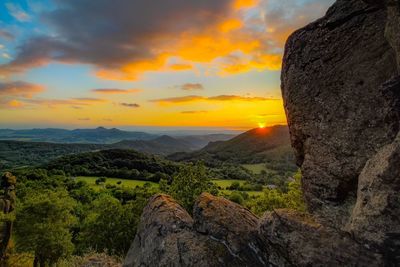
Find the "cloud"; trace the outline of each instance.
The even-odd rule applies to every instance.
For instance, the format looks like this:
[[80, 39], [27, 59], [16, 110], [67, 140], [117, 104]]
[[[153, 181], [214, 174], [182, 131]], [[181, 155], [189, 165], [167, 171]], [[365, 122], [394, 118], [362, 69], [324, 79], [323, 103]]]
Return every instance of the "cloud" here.
[[124, 107], [135, 108], [139, 108], [140, 106], [139, 104], [135, 103], [120, 103], [120, 105]]
[[121, 94], [132, 93], [136, 93], [142, 91], [139, 89], [121, 89], [109, 88], [105, 88], [103, 89], [93, 89], [92, 92], [104, 94]]
[[13, 82], [0, 82], [0, 98], [9, 97], [19, 97], [30, 98], [34, 95], [44, 91], [44, 86], [30, 83], [21, 81], [15, 81]]
[[155, 99], [149, 101], [152, 102], [160, 104], [174, 104], [191, 102], [204, 101], [238, 101], [252, 102], [269, 101], [275, 101], [280, 99], [271, 98], [259, 97], [248, 97], [233, 95], [220, 95], [216, 96], [206, 97], [195, 95], [188, 95], [190, 96], [176, 97], [167, 98]]
[[26, 22], [30, 20], [30, 16], [24, 11], [20, 5], [13, 3], [6, 3], [5, 5], [10, 15], [14, 17], [17, 20], [21, 22]]
[[[41, 19], [54, 31], [53, 35], [32, 36], [20, 45], [14, 60], [6, 64], [0, 66], [0, 74], [9, 75], [56, 61], [66, 63], [82, 63], [94, 66], [96, 75], [104, 79], [127, 80], [137, 80], [147, 71], [187, 71], [200, 64], [207, 74], [220, 75], [227, 75], [250, 71], [279, 70], [284, 40], [295, 29], [320, 16], [333, 0], [310, 0], [306, 1], [286, 0], [184, 0], [135, 0], [120, 0], [116, 3], [108, 0], [82, 0], [78, 1], [56, 0], [56, 8], [43, 14]], [[178, 60], [171, 64], [170, 58]], [[250, 8], [247, 14], [243, 8]]]
[[13, 99], [14, 100], [9, 100], [11, 101], [7, 102], [7, 106], [11, 108], [20, 108], [24, 106], [24, 103], [21, 102], [17, 100]]
[[11, 57], [8, 53], [4, 52], [0, 54], [2, 55], [1, 56], [6, 59], [10, 59]]
[[89, 121], [92, 119], [88, 118], [78, 118], [79, 121]]
[[14, 40], [15, 38], [15, 36], [9, 32], [5, 30], [0, 29], [0, 38], [10, 41]]
[[54, 108], [60, 106], [69, 106], [74, 109], [80, 109], [85, 106], [93, 106], [91, 105], [107, 102], [107, 101], [103, 99], [89, 98], [80, 98], [58, 99], [53, 99], [39, 98], [35, 98], [33, 99], [26, 99], [23, 101], [27, 104], [33, 105], [46, 106], [52, 108]]
[[198, 110], [193, 110], [188, 111], [183, 111], [179, 113], [184, 114], [201, 114], [208, 113], [208, 111], [200, 110], [196, 111]]
[[187, 83], [185, 84], [184, 84], [178, 87], [180, 88], [180, 89], [188, 91], [195, 90], [203, 90], [204, 88], [202, 84], [198, 83]]

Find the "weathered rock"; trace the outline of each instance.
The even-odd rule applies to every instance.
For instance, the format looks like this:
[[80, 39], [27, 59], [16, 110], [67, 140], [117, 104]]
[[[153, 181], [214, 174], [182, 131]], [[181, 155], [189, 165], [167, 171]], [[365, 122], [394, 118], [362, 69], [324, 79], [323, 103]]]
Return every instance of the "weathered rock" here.
[[291, 135], [292, 144], [296, 151], [297, 161], [303, 172], [303, 189], [310, 211], [320, 216], [336, 227], [344, 226], [356, 198], [358, 177], [367, 160], [383, 146], [392, 142], [399, 131], [400, 124], [399, 95], [394, 94], [388, 95], [380, 86], [392, 77], [397, 74], [395, 52], [384, 37], [386, 21], [386, 10], [383, 6], [369, 5], [360, 0], [338, 0], [328, 11], [325, 17], [297, 31], [288, 40], [283, 61], [282, 78], [282, 92]]
[[[348, 228], [360, 242], [367, 244], [378, 249], [383, 253], [390, 252], [386, 246], [392, 243], [392, 239], [400, 240], [400, 152], [400, 134], [393, 143], [382, 148], [373, 158], [368, 161], [359, 178], [358, 193], [357, 203], [354, 208]], [[400, 263], [400, 247], [398, 247], [397, 255]], [[400, 93], [400, 78], [398, 81], [398, 88]]]
[[[208, 194], [203, 194], [199, 199], [194, 207], [195, 213], [195, 222], [190, 216], [177, 202], [167, 195], [156, 195], [150, 200], [143, 213], [137, 234], [124, 262], [124, 266], [246, 266], [265, 266], [266, 253], [257, 242], [257, 218], [242, 207], [222, 198], [214, 197]], [[217, 217], [224, 213], [225, 223], [218, 220], [211, 220], [213, 216]], [[236, 214], [243, 214], [237, 218]]]
[[267, 264], [268, 259], [265, 248], [258, 235], [258, 218], [248, 210], [237, 204], [222, 198], [213, 196], [205, 192], [198, 198], [194, 207], [193, 217], [194, 219], [194, 227], [197, 232], [207, 235], [212, 239], [220, 242], [224, 244], [232, 254], [239, 258], [245, 264], [250, 262], [254, 266], [263, 266]]
[[353, 240], [348, 234], [331, 229], [322, 225], [309, 215], [288, 210], [277, 210], [267, 214], [260, 220], [260, 234], [267, 245], [270, 256], [269, 261], [278, 266], [378, 266], [382, 265], [380, 254], [375, 254]]
[[396, 54], [396, 56], [398, 67], [398, 73], [400, 76], [400, 0], [388, 0], [386, 1], [387, 9], [387, 22], [386, 26], [385, 35], [390, 44], [394, 50]]

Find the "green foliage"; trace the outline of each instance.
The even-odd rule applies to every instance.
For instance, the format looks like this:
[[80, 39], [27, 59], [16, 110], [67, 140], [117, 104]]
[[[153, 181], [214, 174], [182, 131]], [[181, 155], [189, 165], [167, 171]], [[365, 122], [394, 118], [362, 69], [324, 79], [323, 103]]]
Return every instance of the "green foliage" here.
[[288, 184], [288, 189], [286, 193], [281, 191], [278, 189], [265, 189], [262, 196], [253, 199], [247, 202], [246, 205], [249, 208], [256, 214], [260, 215], [266, 211], [271, 211], [274, 209], [284, 208], [288, 208], [304, 212], [306, 209], [301, 188], [301, 174], [297, 173], [294, 178], [294, 180]]
[[143, 198], [123, 204], [117, 199], [107, 194], [102, 194], [99, 198], [92, 202], [87, 208], [87, 212], [83, 220], [79, 235], [78, 240], [83, 251], [84, 251], [90, 248], [99, 252], [105, 251], [110, 254], [116, 254], [122, 256], [126, 253], [136, 233], [136, 229], [140, 218], [141, 213], [146, 203], [147, 199]]
[[101, 177], [95, 180], [96, 185], [104, 184], [106, 181], [106, 177]]
[[77, 203], [71, 198], [65, 190], [50, 191], [48, 190], [29, 195], [23, 202], [18, 205], [15, 233], [17, 248], [19, 251], [33, 253], [40, 264], [54, 264], [61, 258], [69, 255], [73, 252], [72, 236], [69, 230], [76, 220], [72, 213]]
[[232, 192], [228, 197], [229, 200], [238, 204], [243, 205], [244, 203], [244, 199], [241, 193], [239, 192]]
[[112, 150], [106, 150], [65, 156], [51, 162], [44, 167], [49, 170], [60, 170], [69, 175], [76, 176], [82, 176], [113, 177], [121, 179], [143, 180], [157, 182], [163, 178], [169, 177], [179, 169], [179, 164], [157, 157], [148, 155], [131, 150], [110, 149]]
[[187, 211], [191, 213], [192, 211], [195, 200], [200, 194], [204, 192], [208, 192], [212, 194], [218, 194], [218, 190], [215, 184], [211, 180], [209, 176], [207, 175], [205, 166], [201, 163], [198, 163], [194, 165], [183, 166], [177, 174], [173, 177], [172, 182], [169, 186], [166, 186], [164, 181], [160, 188], [160, 189], [169, 194], [177, 200]]

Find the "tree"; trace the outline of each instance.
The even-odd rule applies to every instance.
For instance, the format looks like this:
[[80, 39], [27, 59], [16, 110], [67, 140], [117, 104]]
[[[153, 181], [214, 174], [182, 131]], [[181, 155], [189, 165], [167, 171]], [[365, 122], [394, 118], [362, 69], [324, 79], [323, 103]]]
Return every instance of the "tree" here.
[[106, 177], [101, 177], [95, 180], [96, 185], [104, 184], [106, 181]]
[[138, 198], [134, 201], [129, 201], [124, 205], [117, 199], [107, 194], [102, 194], [100, 197], [92, 202], [82, 223], [79, 239], [81, 250], [93, 249], [100, 253], [105, 251], [110, 254], [125, 255], [136, 233], [137, 226], [143, 209], [147, 201], [147, 198]]
[[22, 252], [33, 253], [35, 257], [34, 262], [34, 266], [42, 266], [55, 264], [60, 258], [68, 256], [73, 251], [73, 245], [71, 241], [71, 234], [69, 230], [76, 220], [72, 213], [76, 205], [76, 203], [68, 194], [65, 190], [58, 189], [57, 191], [43, 191], [33, 193], [26, 197], [24, 201], [17, 210], [16, 223], [16, 229], [15, 233], [16, 239], [17, 249]]
[[193, 206], [196, 199], [200, 194], [204, 192], [208, 192], [215, 195], [218, 194], [218, 190], [215, 184], [211, 180], [209, 176], [207, 175], [205, 167], [203, 163], [198, 163], [194, 165], [182, 166], [177, 174], [173, 177], [171, 185], [167, 187], [165, 192], [169, 194], [173, 197], [190, 213], [192, 212]]

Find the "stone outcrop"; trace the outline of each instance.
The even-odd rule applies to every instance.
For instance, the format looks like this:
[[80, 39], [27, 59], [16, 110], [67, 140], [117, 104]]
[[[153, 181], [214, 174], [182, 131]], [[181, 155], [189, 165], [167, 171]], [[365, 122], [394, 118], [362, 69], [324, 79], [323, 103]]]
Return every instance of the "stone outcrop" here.
[[295, 32], [288, 40], [283, 61], [282, 78], [282, 90], [292, 141], [303, 176], [303, 188], [310, 210], [318, 214], [339, 227], [345, 224], [356, 197], [358, 178], [367, 160], [371, 157], [383, 146], [392, 142], [400, 129], [399, 94], [381, 86], [397, 74], [397, 70], [394, 51], [384, 36], [387, 18], [386, 9], [380, 6], [369, 5], [360, 0], [339, 0], [328, 11], [325, 17]]
[[[359, 178], [357, 202], [353, 210], [347, 230], [352, 233], [361, 242], [371, 246], [375, 246], [384, 253], [388, 250], [387, 246], [389, 246], [397, 239], [400, 243], [400, 150], [400, 133], [394, 142], [384, 147], [374, 156], [368, 161]], [[400, 252], [398, 255], [400, 261]]]
[[282, 70], [282, 91], [293, 148], [303, 175], [302, 186], [309, 213], [305, 214], [287, 210], [278, 210], [265, 214], [261, 220], [242, 207], [229, 201], [206, 194], [201, 195], [195, 205], [192, 217], [168, 196], [160, 195], [153, 197], [144, 211], [136, 237], [125, 261], [125, 266], [400, 266], [400, 38], [400, 0], [337, 0], [324, 17], [293, 33], [287, 41]]
[[151, 198], [143, 213], [137, 234], [124, 262], [125, 267], [138, 266], [225, 266], [228, 262], [230, 266], [265, 266], [267, 257], [257, 235], [258, 218], [242, 207], [225, 199], [202, 193], [195, 205], [193, 219], [177, 202], [167, 195], [157, 195]]
[[382, 256], [371, 252], [363, 246], [353, 240], [349, 234], [345, 232], [340, 232], [325, 226], [318, 222], [308, 214], [287, 210], [277, 210], [267, 214], [260, 220], [260, 234], [267, 246], [267, 251], [270, 253], [269, 262], [274, 265], [279, 266], [350, 266], [357, 262], [357, 266], [379, 266]]

